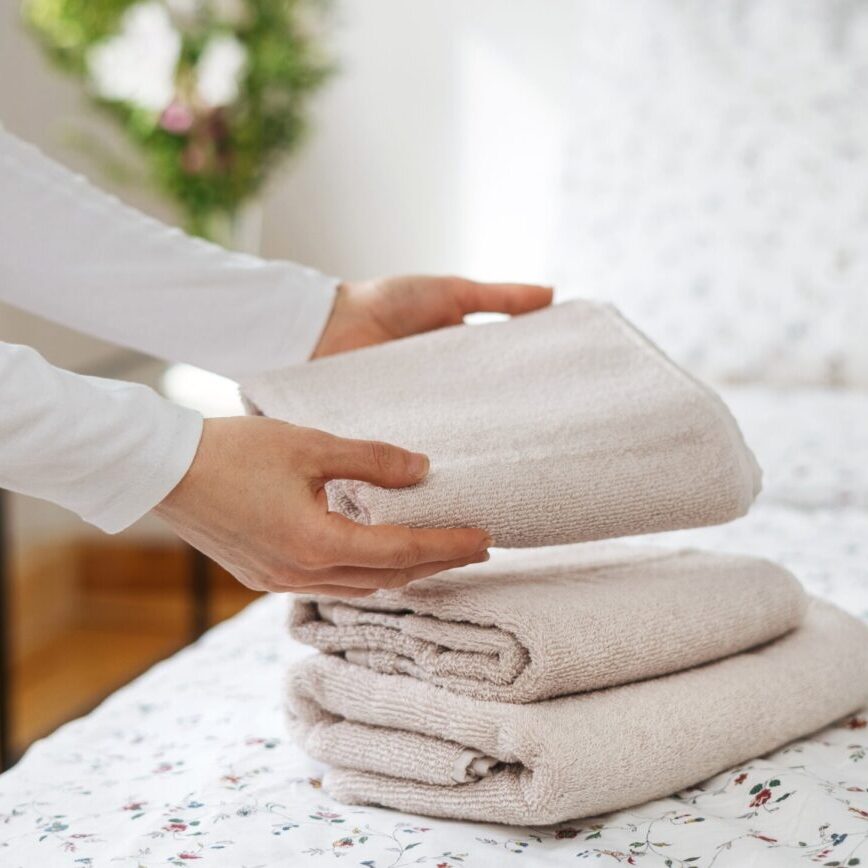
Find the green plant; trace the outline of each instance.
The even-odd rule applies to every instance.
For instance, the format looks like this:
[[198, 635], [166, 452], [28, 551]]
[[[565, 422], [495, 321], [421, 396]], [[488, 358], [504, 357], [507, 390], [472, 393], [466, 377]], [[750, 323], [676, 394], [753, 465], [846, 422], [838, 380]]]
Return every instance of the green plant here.
[[219, 226], [232, 222], [244, 202], [256, 193], [279, 160], [298, 145], [304, 130], [308, 98], [327, 78], [332, 68], [323, 55], [316, 27], [322, 15], [322, 0], [24, 0], [24, 18], [52, 58], [67, 72], [82, 79], [91, 100], [116, 120], [145, 157], [152, 182], [179, 206], [189, 232], [214, 238]]

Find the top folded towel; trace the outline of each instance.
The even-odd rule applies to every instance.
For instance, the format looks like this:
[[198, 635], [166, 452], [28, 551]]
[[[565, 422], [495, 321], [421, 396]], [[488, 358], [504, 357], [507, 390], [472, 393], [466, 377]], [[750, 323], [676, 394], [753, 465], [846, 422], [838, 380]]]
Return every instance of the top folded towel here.
[[760, 489], [760, 471], [731, 414], [716, 394], [678, 368], [611, 306], [579, 300], [494, 324], [452, 327], [262, 375], [243, 383], [245, 398], [266, 415], [348, 437], [384, 440], [429, 455], [432, 471], [421, 485], [403, 489], [386, 489], [354, 481], [333, 481], [326, 487], [331, 507], [362, 523], [483, 527], [500, 547], [528, 547], [576, 542], [722, 523], [745, 514]]

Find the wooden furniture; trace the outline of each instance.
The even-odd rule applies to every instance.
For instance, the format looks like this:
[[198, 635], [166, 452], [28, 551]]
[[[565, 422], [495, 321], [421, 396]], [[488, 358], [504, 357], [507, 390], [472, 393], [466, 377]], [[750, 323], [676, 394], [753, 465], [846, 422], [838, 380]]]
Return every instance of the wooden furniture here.
[[[7, 491], [0, 489], [0, 770], [7, 770], [18, 758], [19, 751], [13, 740], [13, 723], [16, 709], [14, 705], [16, 693], [15, 675], [16, 671], [14, 649], [16, 625], [13, 618], [12, 537], [10, 516], [11, 496]], [[195, 641], [209, 628], [215, 614], [212, 610], [213, 597], [211, 576], [214, 566], [206, 556], [191, 547], [186, 550], [186, 588], [188, 623], [182, 645]], [[84, 708], [76, 708], [76, 713], [86, 712], [94, 703], [91, 697]], [[162, 653], [169, 653], [177, 649], [177, 639], [173, 647]], [[238, 605], [243, 605], [247, 599], [241, 599]], [[127, 678], [139, 673], [133, 670]], [[156, 649], [150, 653], [161, 653]]]

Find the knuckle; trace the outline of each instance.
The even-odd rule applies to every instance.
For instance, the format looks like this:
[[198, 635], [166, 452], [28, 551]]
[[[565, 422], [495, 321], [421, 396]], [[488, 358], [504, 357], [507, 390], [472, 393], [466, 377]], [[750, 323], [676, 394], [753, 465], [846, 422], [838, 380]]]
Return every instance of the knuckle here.
[[390, 470], [394, 464], [394, 449], [390, 447], [386, 444], [378, 441], [372, 441], [368, 443], [369, 456], [372, 466], [376, 469], [384, 472]]

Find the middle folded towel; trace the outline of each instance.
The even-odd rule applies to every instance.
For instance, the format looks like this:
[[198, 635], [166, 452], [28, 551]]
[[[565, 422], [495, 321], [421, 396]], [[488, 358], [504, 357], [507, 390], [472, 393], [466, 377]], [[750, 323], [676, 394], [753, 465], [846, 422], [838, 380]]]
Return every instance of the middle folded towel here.
[[294, 600], [289, 627], [295, 639], [381, 673], [404, 674], [477, 699], [522, 703], [620, 685], [691, 668], [773, 640], [802, 623], [807, 601], [798, 581], [782, 567], [761, 559], [689, 550], [673, 551], [608, 543], [495, 553], [490, 563], [456, 569], [408, 587], [349, 601], [307, 596]]

